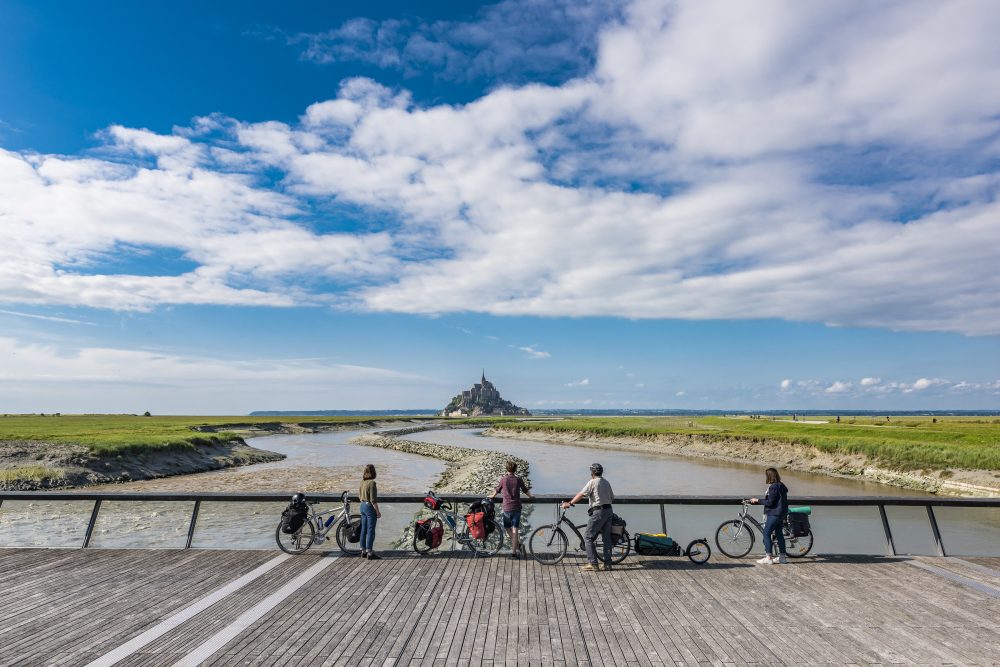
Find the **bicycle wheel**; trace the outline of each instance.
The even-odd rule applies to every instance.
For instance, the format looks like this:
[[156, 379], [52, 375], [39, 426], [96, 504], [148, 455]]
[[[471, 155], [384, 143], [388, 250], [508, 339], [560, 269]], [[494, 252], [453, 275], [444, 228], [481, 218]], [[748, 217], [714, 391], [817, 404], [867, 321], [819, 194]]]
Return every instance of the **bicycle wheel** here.
[[702, 564], [708, 561], [711, 555], [711, 550], [707, 541], [703, 539], [696, 539], [689, 544], [686, 550], [686, 555], [693, 563]]
[[565, 533], [556, 525], [548, 525], [539, 527], [531, 533], [528, 542], [528, 548], [533, 558], [541, 564], [554, 564], [559, 562], [565, 557], [568, 546], [568, 541]]
[[468, 543], [477, 556], [491, 556], [496, 554], [501, 550], [504, 540], [504, 530], [500, 522], [494, 522], [494, 530], [482, 540], [478, 540], [468, 536]]
[[730, 520], [721, 524], [717, 530], [715, 537], [716, 544], [722, 553], [731, 558], [741, 558], [747, 555], [753, 547], [755, 539], [751, 525], [738, 520]]
[[787, 556], [793, 558], [799, 558], [808, 554], [813, 546], [813, 535], [810, 531], [807, 535], [798, 537], [791, 537], [785, 533], [786, 551]]
[[[611, 551], [611, 559], [613, 564], [618, 564], [625, 560], [631, 551], [631, 540], [627, 531], [625, 531], [621, 540], [613, 545]], [[599, 560], [603, 558], [603, 541], [602, 536], [598, 535], [594, 541], [594, 546]]]
[[282, 551], [289, 554], [295, 555], [303, 553], [310, 548], [313, 543], [313, 539], [315, 530], [311, 520], [305, 521], [300, 529], [294, 533], [289, 534], [282, 532], [280, 522], [276, 530], [275, 536], [277, 544]]
[[343, 553], [351, 555], [360, 553], [361, 549], [360, 541], [352, 543], [348, 540], [348, 536], [353, 527], [359, 524], [361, 520], [361, 514], [353, 514], [348, 517], [343, 518], [338, 524], [335, 531], [335, 535], [336, 543]]

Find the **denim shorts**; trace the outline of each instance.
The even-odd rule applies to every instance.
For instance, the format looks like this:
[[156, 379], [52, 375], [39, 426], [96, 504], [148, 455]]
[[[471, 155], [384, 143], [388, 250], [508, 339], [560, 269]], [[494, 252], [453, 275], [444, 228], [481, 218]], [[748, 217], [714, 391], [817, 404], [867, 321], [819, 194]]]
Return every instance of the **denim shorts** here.
[[519, 528], [522, 509], [518, 509], [508, 512], [503, 512], [503, 524], [504, 528]]

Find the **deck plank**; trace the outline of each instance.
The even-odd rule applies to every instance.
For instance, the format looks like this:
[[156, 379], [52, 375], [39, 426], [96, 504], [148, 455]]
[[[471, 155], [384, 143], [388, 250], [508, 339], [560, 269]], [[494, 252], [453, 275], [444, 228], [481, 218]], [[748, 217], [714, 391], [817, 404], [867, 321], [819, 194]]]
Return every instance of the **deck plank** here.
[[[207, 659], [206, 665], [428, 665], [432, 667], [513, 666], [571, 667], [724, 664], [991, 664], [1000, 641], [1000, 599], [936, 572], [915, 567], [903, 558], [811, 558], [781, 566], [752, 566], [752, 560], [717, 559], [698, 567], [681, 558], [631, 557], [613, 572], [583, 573], [579, 556], [553, 566], [502, 557], [482, 559], [458, 552], [418, 556], [396, 551], [375, 562], [340, 556]], [[0, 665], [81, 665], [107, 652], [277, 555], [272, 552], [152, 550], [19, 550], [0, 550], [0, 586]], [[123, 660], [120, 667], [170, 664], [214, 635], [317, 562], [318, 553], [291, 558]], [[981, 581], [991, 574], [945, 559], [926, 559], [926, 563], [955, 572], [978, 572]], [[968, 559], [984, 568], [996, 568], [998, 559]]]

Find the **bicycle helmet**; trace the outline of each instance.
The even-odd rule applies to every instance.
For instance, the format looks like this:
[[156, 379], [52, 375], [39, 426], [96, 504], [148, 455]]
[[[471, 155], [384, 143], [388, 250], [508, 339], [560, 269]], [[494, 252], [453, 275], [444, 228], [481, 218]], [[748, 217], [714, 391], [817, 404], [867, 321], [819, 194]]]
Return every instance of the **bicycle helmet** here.
[[293, 495], [291, 499], [292, 504], [296, 505], [300, 505], [305, 504], [306, 500], [306, 496], [303, 492], [298, 492]]
[[603, 475], [603, 466], [599, 463], [593, 463], [590, 467], [591, 473], [599, 477]]

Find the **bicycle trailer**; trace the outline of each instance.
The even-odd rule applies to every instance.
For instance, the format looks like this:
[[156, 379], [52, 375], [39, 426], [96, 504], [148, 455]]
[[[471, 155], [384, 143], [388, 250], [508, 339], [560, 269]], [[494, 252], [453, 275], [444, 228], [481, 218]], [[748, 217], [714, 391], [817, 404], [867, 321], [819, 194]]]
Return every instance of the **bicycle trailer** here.
[[634, 548], [637, 553], [641, 555], [670, 556], [677, 556], [681, 555], [681, 549], [679, 544], [663, 533], [657, 534], [637, 533], [634, 542]]
[[811, 514], [811, 507], [806, 506], [804, 507], [797, 507], [789, 508], [786, 518], [786, 522], [790, 533], [793, 537], [802, 537], [808, 535], [811, 531], [809, 517]]

